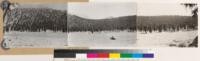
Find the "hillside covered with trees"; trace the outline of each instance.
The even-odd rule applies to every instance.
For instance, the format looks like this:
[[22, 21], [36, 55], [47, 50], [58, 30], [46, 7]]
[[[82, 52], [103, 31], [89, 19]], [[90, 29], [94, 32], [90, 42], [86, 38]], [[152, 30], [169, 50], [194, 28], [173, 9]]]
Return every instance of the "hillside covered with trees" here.
[[7, 31], [29, 31], [34, 32], [51, 30], [52, 31], [72, 32], [79, 31], [89, 31], [93, 32], [98, 31], [114, 31], [121, 30], [136, 31], [136, 30], [140, 31], [149, 32], [158, 31], [160, 32], [165, 31], [169, 31], [174, 32], [172, 31], [187, 30], [193, 30], [197, 29], [197, 22], [198, 24], [197, 18], [195, 18], [191, 16], [135, 16], [137, 15], [118, 17], [113, 18], [97, 19], [89, 19], [70, 14], [65, 11], [47, 8], [16, 8], [16, 9], [9, 11], [7, 15], [6, 14], [6, 19], [4, 22], [4, 29]]

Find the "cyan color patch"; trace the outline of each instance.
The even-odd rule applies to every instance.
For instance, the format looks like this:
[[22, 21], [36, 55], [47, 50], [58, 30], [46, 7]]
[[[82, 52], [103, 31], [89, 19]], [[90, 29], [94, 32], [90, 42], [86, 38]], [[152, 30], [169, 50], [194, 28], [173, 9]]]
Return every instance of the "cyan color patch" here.
[[132, 58], [143, 58], [143, 54], [141, 53], [134, 53], [133, 55], [132, 53]]

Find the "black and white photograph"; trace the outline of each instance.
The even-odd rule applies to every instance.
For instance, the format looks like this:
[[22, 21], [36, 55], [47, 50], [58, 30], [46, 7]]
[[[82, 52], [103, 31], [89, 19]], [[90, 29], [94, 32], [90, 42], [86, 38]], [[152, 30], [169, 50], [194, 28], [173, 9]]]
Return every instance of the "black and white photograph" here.
[[197, 11], [198, 13], [198, 8], [196, 3], [138, 3], [137, 18], [137, 45], [135, 46], [142, 47], [198, 47], [198, 19]]
[[137, 5], [135, 2], [131, 2], [121, 3], [120, 2], [114, 3], [106, 3], [100, 2], [98, 3], [93, 2], [89, 3], [68, 3], [68, 46], [95, 47], [131, 47], [135, 45], [137, 36], [136, 29], [136, 21]]
[[3, 9], [4, 13], [4, 38], [2, 42], [2, 46], [6, 48], [45, 48], [62, 47], [67, 46], [67, 4], [43, 4], [37, 3], [27, 4], [11, 3], [7, 8]]
[[4, 37], [1, 45], [6, 48], [10, 48], [37, 47], [37, 48], [42, 47], [54, 48], [73, 47], [198, 47], [198, 18], [197, 20], [198, 14], [198, 8], [196, 3], [141, 3], [129, 2], [107, 3], [103, 2], [99, 3], [91, 2], [90, 3], [86, 2], [75, 2], [77, 3], [57, 4], [23, 4], [13, 3], [7, 8], [2, 8], [3, 12], [4, 12], [3, 16], [4, 24], [3, 23], [4, 29]]

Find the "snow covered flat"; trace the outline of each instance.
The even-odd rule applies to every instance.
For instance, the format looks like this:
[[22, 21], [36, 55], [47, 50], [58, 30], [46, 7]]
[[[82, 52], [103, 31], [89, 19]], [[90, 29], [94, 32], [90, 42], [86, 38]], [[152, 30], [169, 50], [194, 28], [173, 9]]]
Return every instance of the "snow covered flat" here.
[[52, 31], [46, 32], [24, 32], [12, 31], [10, 32], [6, 32], [4, 36], [4, 40], [5, 38], [6, 40], [5, 42], [9, 45], [7, 46], [13, 48], [18, 47], [37, 47], [35, 48], [40, 47], [62, 47], [67, 46], [67, 33], [59, 32], [50, 32]]
[[158, 33], [160, 32], [147, 33], [145, 34], [141, 32], [136, 32], [138, 33], [137, 36], [137, 45], [135, 46], [142, 47], [169, 47], [169, 44], [173, 44], [174, 42], [174, 44], [178, 43], [176, 44], [180, 43], [187, 44], [192, 42], [198, 34], [197, 31], [198, 30], [195, 30], [191, 31], [185, 31], [169, 32], [162, 32]]
[[[134, 45], [135, 45], [137, 36], [136, 37], [136, 32], [120, 31], [103, 31], [101, 32], [93, 32], [95, 33], [87, 32], [70, 32], [68, 36], [68, 42], [69, 46], [82, 46], [97, 47], [130, 47]], [[116, 39], [113, 40], [111, 39], [112, 37]]]
[[[137, 32], [128, 32], [124, 31], [116, 32], [93, 32], [95, 33], [87, 32], [75, 32], [69, 33], [68, 38], [69, 38], [68, 40], [69, 46], [82, 46], [99, 47], [171, 47], [170, 44], [183, 44], [187, 45], [193, 41], [198, 34], [197, 35], [197, 30], [192, 30], [194, 31], [186, 31], [168, 32], [155, 32], [149, 33]], [[111, 40], [110, 37], [112, 37], [113, 36], [117, 39], [115, 40]], [[176, 45], [175, 47], [177, 47]]]
[[20, 47], [46, 47], [61, 48], [67, 46], [86, 47], [171, 47], [170, 44], [180, 44], [180, 43], [184, 44], [188, 44], [192, 42], [195, 38], [197, 35], [197, 30], [192, 30], [194, 31], [187, 31], [169, 32], [155, 32], [149, 33], [137, 32], [119, 31], [112, 31], [92, 32], [68, 32], [70, 33], [64, 32], [15, 32], [17, 31], [6, 32], [4, 36], [4, 39], [6, 39], [5, 43], [6, 43], [8, 47], [15, 48]]

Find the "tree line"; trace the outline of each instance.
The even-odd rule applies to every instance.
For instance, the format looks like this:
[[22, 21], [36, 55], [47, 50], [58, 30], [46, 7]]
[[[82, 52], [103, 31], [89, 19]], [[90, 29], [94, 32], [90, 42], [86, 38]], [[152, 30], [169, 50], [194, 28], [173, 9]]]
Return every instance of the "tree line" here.
[[152, 32], [156, 31], [161, 32], [165, 31], [164, 32], [168, 31], [173, 32], [183, 30], [196, 30], [197, 28], [197, 19], [192, 18], [194, 17], [190, 17], [178, 16], [179, 17], [171, 16], [162, 17], [164, 16], [156, 17], [151, 16], [147, 17], [139, 17], [135, 15], [129, 16], [118, 17], [114, 18], [100, 19], [88, 19], [80, 17], [75, 15], [71, 15], [65, 10], [59, 10], [47, 8], [17, 8], [7, 12], [8, 13], [6, 19], [6, 20], [4, 23], [4, 30], [7, 31], [19, 31], [23, 32], [24, 31], [37, 32], [50, 30], [55, 32], [59, 31], [64, 32], [77, 32], [88, 31], [92, 32], [107, 31], [120, 31], [127, 30], [132, 32], [135, 31]]

